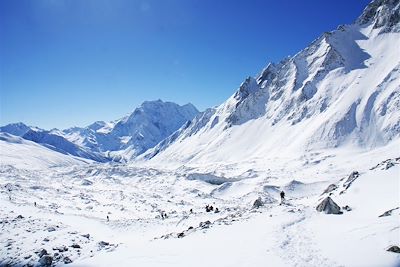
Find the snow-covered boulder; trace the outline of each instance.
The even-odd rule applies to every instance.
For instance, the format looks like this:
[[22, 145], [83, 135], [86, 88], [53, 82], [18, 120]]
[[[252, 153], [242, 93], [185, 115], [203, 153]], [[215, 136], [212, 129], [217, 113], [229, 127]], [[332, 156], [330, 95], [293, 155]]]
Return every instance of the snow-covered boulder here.
[[342, 214], [341, 208], [329, 197], [326, 197], [316, 208], [317, 211], [326, 213], [327, 214]]

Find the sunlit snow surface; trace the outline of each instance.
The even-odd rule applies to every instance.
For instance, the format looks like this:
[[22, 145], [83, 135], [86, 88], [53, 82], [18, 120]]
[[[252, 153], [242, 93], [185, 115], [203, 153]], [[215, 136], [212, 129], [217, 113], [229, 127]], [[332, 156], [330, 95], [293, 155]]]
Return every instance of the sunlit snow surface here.
[[[1, 221], [0, 256], [3, 263], [37, 263], [39, 258], [36, 253], [43, 248], [61, 265], [65, 256], [73, 261], [72, 266], [258, 266], [267, 262], [272, 266], [392, 266], [400, 262], [398, 254], [385, 251], [389, 246], [399, 244], [399, 210], [395, 210], [391, 216], [377, 217], [385, 212], [399, 206], [400, 159], [395, 160], [399, 143], [371, 152], [360, 152], [356, 154], [347, 149], [315, 152], [300, 157], [272, 158], [259, 162], [215, 166], [211, 176], [207, 169], [197, 168], [160, 169], [134, 165], [100, 164], [69, 164], [57, 167], [45, 166], [32, 171], [14, 167], [33, 158], [29, 155], [23, 158], [8, 156], [8, 162], [2, 162], [0, 169], [0, 213]], [[326, 195], [320, 195], [332, 182], [340, 187], [330, 195], [341, 207], [348, 205], [352, 210], [340, 215], [327, 215], [314, 209]], [[353, 170], [361, 174], [346, 191], [343, 185]], [[279, 205], [279, 190], [285, 190], [287, 198], [287, 205]], [[51, 154], [36, 154], [35, 161], [42, 156], [48, 160], [59, 154], [49, 150]], [[256, 209], [252, 208], [254, 202], [260, 196], [265, 206]], [[218, 213], [204, 211], [207, 203], [219, 209]], [[67, 247], [69, 251], [59, 252], [53, 248]], [[371, 170], [379, 163], [387, 159], [392, 159]], [[168, 218], [162, 219], [160, 213], [165, 212]], [[77, 244], [82, 248], [72, 248], [72, 244]], [[212, 183], [216, 177], [220, 178], [217, 183]], [[7, 153], [2, 150], [2, 159]], [[103, 240], [109, 245], [101, 245]]]
[[[174, 126], [166, 128], [157, 122], [171, 120], [159, 107], [161, 102], [146, 104], [151, 112], [145, 112], [144, 106], [129, 117], [108, 125], [100, 121], [84, 129], [69, 129], [66, 137], [71, 143], [101, 152], [114, 151], [108, 155], [127, 163], [96, 163], [70, 153], [61, 154], [48, 143], [46, 147], [13, 135], [27, 130], [18, 123], [0, 135], [0, 265], [37, 265], [44, 248], [53, 260], [53, 265], [88, 266], [373, 266], [400, 266], [400, 253], [386, 251], [393, 246], [400, 246], [400, 31], [400, 2], [388, 0], [374, 0], [355, 23], [324, 34], [299, 53], [277, 64], [269, 64], [258, 77], [246, 79], [235, 94], [218, 107], [209, 109], [199, 114], [189, 123], [183, 122], [197, 114], [195, 107], [185, 106], [181, 120], [172, 121]], [[344, 212], [339, 215], [320, 213], [316, 208], [328, 195]], [[100, 139], [116, 131], [116, 148], [110, 149], [115, 140]], [[286, 191], [286, 201], [280, 206], [280, 190]], [[206, 212], [206, 205], [213, 205], [213, 212]], [[91, 140], [93, 130], [99, 138]], [[107, 146], [103, 151], [98, 146]]]

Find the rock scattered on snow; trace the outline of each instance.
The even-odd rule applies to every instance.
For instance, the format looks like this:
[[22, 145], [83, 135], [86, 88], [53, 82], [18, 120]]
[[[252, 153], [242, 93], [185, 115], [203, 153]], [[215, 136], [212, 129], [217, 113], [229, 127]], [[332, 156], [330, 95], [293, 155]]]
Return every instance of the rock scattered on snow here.
[[372, 170], [379, 168], [382, 170], [387, 170], [396, 165], [396, 164], [400, 164], [400, 156], [399, 158], [389, 159], [383, 161], [375, 166], [369, 169]]
[[255, 200], [253, 204], [253, 208], [258, 208], [264, 205], [263, 204], [261, 197], [259, 197], [259, 198]]
[[80, 245], [75, 243], [76, 244], [72, 244], [71, 247], [74, 248], [78, 249], [82, 247]]
[[323, 192], [321, 195], [329, 193], [337, 189], [338, 187], [338, 186], [334, 184], [330, 184]]
[[101, 241], [97, 244], [101, 247], [109, 246], [110, 245], [109, 242], [103, 241]]
[[46, 230], [49, 232], [51, 232], [56, 231], [55, 227], [50, 227]]
[[39, 262], [40, 266], [51, 266], [53, 261], [53, 260], [52, 256], [48, 255], [44, 255], [40, 258]]
[[68, 264], [72, 263], [72, 260], [68, 257], [64, 257], [63, 262], [65, 263], [63, 264]]
[[59, 252], [63, 252], [68, 251], [68, 247], [64, 246], [61, 246], [53, 248], [53, 250], [58, 250]]
[[40, 258], [45, 255], [48, 255], [48, 253], [45, 249], [41, 249], [38, 255], [39, 257]]
[[90, 234], [84, 234], [81, 236], [89, 239], [90, 238]]
[[358, 171], [353, 171], [349, 176], [347, 180], [343, 185], [345, 188], [346, 189], [348, 189], [351, 185], [360, 175]]
[[204, 229], [205, 228], [209, 228], [209, 227], [211, 224], [212, 223], [208, 220], [204, 222], [200, 222], [199, 227]]
[[400, 253], [400, 248], [398, 246], [394, 245], [390, 247], [387, 249], [387, 251], [396, 253]]
[[378, 216], [381, 217], [391, 216], [393, 211], [394, 211], [400, 208], [400, 207], [398, 207], [387, 211], [380, 215]]
[[351, 207], [350, 208], [347, 204], [346, 206], [343, 206], [342, 209], [347, 211], [351, 211], [352, 210]]
[[177, 237], [179, 238], [183, 238], [185, 236], [184, 233], [185, 232], [182, 232], [178, 234]]
[[325, 198], [316, 208], [317, 211], [326, 213], [327, 214], [343, 214], [343, 213], [340, 208], [329, 196]]
[[62, 256], [62, 254], [60, 253], [56, 253], [58, 252], [54, 253], [53, 257], [53, 261], [56, 262], [60, 260]]

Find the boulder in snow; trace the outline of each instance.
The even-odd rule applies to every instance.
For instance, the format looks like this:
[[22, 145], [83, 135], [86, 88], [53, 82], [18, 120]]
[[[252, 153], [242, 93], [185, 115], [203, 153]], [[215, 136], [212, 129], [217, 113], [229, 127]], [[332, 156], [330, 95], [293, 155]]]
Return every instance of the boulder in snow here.
[[351, 211], [352, 210], [351, 207], [350, 208], [347, 204], [346, 206], [343, 206], [342, 209], [346, 211]]
[[105, 247], [110, 245], [109, 242], [103, 241], [101, 241], [98, 243], [99, 247]]
[[65, 263], [63, 264], [68, 264], [72, 263], [72, 260], [68, 257], [64, 257], [63, 262]]
[[60, 246], [58, 247], [54, 247], [53, 250], [58, 250], [56, 251], [63, 252], [68, 251], [68, 247], [64, 246]]
[[382, 217], [391, 216], [393, 211], [394, 211], [400, 208], [400, 207], [399, 207], [392, 209], [385, 212], [378, 217]]
[[259, 198], [255, 200], [253, 204], [253, 208], [258, 208], [264, 205], [263, 204], [261, 197], [259, 197]]
[[326, 197], [316, 208], [316, 210], [320, 212], [324, 212], [327, 214], [343, 214], [340, 207], [329, 197]]
[[41, 249], [38, 255], [39, 257], [40, 258], [45, 255], [48, 255], [48, 253], [45, 249]]
[[334, 184], [330, 184], [323, 192], [322, 195], [325, 194], [329, 193], [337, 189], [338, 187], [338, 186]]
[[71, 245], [71, 247], [77, 249], [81, 248], [82, 247], [78, 244], [75, 243]]
[[183, 238], [185, 236], [184, 232], [182, 232], [178, 234], [177, 237], [179, 238]]
[[90, 238], [90, 234], [83, 234], [82, 237], [84, 237], [88, 239]]
[[40, 258], [39, 263], [40, 265], [38, 266], [51, 266], [52, 264], [53, 259], [52, 256], [48, 255], [44, 255]]
[[400, 253], [400, 248], [399, 247], [394, 245], [394, 246], [389, 247], [387, 250], [387, 251], [396, 253]]
[[360, 175], [358, 171], [353, 171], [349, 176], [347, 180], [343, 185], [345, 188], [346, 189], [348, 189], [351, 185]]
[[208, 227], [212, 224], [211, 223], [210, 221], [206, 221], [204, 222], [200, 222], [199, 227], [202, 228], [210, 228]]

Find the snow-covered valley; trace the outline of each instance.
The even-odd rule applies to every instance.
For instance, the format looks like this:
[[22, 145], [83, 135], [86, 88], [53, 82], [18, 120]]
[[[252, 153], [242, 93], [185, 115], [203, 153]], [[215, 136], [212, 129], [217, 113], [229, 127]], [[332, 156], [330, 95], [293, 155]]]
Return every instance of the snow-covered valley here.
[[396, 0], [374, 0], [354, 23], [323, 34], [300, 52], [277, 63], [268, 64], [258, 76], [246, 78], [234, 94], [220, 105], [200, 112], [191, 104], [181, 106], [171, 102], [147, 101], [123, 118], [108, 122], [99, 121], [82, 128], [45, 130], [20, 123], [9, 124], [0, 128], [0, 266], [307, 266], [400, 266], [400, 2]]
[[[400, 159], [396, 157], [397, 150], [392, 146], [375, 151], [353, 154], [344, 150], [337, 154], [327, 151], [290, 159], [266, 158], [264, 165], [255, 165], [251, 162], [218, 166], [211, 175], [207, 170], [182, 167], [175, 169], [160, 169], [115, 163], [63, 166], [31, 170], [25, 170], [8, 165], [2, 165], [0, 178], [1, 190], [1, 243], [2, 264], [35, 265], [40, 259], [40, 253], [44, 248], [56, 265], [72, 262], [70, 266], [202, 266], [206, 264], [214, 266], [257, 266], [266, 263], [276, 266], [396, 266], [400, 261], [398, 253], [385, 251], [390, 247], [399, 243], [400, 196], [399, 191]], [[329, 193], [322, 194], [331, 183], [336, 185], [330, 196], [342, 209], [343, 215], [319, 213], [315, 208]], [[349, 186], [346, 182], [355, 170], [360, 174]], [[285, 205], [280, 205], [279, 193], [282, 189], [286, 194]], [[206, 212], [205, 205], [213, 205], [214, 211]], [[393, 208], [390, 216], [378, 217]], [[257, 208], [253, 204], [259, 197], [261, 206]]]

